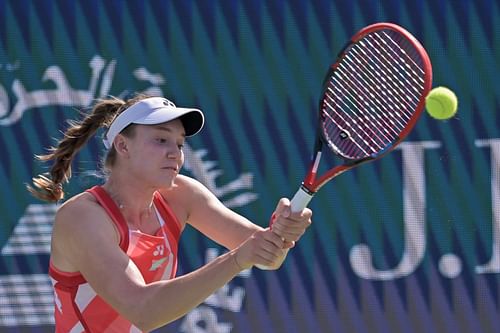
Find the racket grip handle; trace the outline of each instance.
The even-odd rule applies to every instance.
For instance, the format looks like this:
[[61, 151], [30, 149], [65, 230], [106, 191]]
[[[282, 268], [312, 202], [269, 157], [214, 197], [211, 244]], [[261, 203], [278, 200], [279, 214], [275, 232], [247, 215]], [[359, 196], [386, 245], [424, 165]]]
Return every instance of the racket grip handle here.
[[292, 212], [299, 212], [306, 208], [308, 204], [311, 200], [314, 194], [309, 192], [305, 190], [303, 186], [302, 185], [292, 198], [290, 203]]

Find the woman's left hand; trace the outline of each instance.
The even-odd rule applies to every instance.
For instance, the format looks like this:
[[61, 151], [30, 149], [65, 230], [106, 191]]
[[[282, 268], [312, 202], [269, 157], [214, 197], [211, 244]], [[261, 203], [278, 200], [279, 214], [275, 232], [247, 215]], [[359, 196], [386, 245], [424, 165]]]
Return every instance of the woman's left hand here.
[[272, 231], [283, 239], [285, 243], [283, 248], [292, 248], [295, 244], [305, 232], [305, 231], [311, 224], [312, 211], [308, 208], [303, 209], [302, 211], [296, 212], [291, 212], [290, 201], [286, 198], [281, 198], [272, 216], [271, 227]]

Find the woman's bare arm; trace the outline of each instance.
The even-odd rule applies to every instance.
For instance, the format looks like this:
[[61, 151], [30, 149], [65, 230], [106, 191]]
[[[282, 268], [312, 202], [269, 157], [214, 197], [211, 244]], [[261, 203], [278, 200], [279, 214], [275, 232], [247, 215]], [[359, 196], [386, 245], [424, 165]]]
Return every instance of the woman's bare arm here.
[[249, 268], [255, 264], [271, 266], [281, 259], [283, 242], [280, 238], [268, 231], [258, 230], [231, 251], [193, 272], [174, 279], [145, 284], [141, 274], [133, 262], [118, 246], [116, 230], [106, 213], [98, 204], [84, 200], [78, 200], [63, 206], [57, 213], [53, 236], [53, 262], [58, 269], [79, 271], [97, 293], [120, 313], [140, 328], [146, 331], [159, 327], [180, 317], [201, 303], [210, 295], [237, 275], [241, 270]]

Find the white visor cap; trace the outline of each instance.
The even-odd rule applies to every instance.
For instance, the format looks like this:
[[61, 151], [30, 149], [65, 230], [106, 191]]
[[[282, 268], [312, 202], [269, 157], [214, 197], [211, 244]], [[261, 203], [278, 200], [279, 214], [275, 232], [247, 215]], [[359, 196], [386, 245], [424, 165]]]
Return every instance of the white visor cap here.
[[152, 97], [141, 100], [129, 107], [115, 118], [104, 137], [103, 142], [106, 148], [109, 149], [112, 147], [115, 137], [130, 124], [135, 124], [152, 125], [164, 123], [178, 118], [182, 121], [184, 128], [187, 137], [197, 134], [202, 128], [204, 124], [204, 116], [201, 110], [190, 108], [178, 108], [174, 103], [163, 97]]

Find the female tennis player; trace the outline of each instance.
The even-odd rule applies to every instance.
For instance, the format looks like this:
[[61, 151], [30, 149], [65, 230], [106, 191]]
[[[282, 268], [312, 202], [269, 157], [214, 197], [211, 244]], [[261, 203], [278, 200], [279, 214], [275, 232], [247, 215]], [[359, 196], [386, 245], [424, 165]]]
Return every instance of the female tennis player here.
[[[47, 154], [39, 157], [42, 161], [53, 161], [49, 176], [40, 175], [32, 180], [34, 185], [28, 189], [40, 199], [53, 202], [63, 199], [64, 194], [62, 184], [71, 178], [71, 163], [75, 155], [101, 127], [108, 128], [103, 141], [108, 150], [104, 162], [104, 169], [107, 175], [104, 185], [94, 187], [67, 200], [58, 209], [54, 223], [49, 272], [55, 290], [55, 314], [56, 332], [132, 332], [149, 331], [164, 325], [184, 315], [242, 271], [256, 265], [278, 269], [289, 251], [311, 223], [311, 211], [307, 209], [292, 214], [288, 199], [280, 199], [275, 211], [272, 229], [264, 229], [225, 207], [209, 190], [196, 180], [179, 174], [184, 161], [182, 147], [186, 138], [199, 132], [205, 122], [201, 110], [176, 107], [171, 101], [161, 97], [138, 96], [126, 101], [113, 98], [98, 101], [88, 115], [80, 121], [72, 123], [56, 147]], [[186, 224], [190, 224], [211, 239], [230, 250], [202, 268], [176, 278], [177, 252], [179, 237]]]

